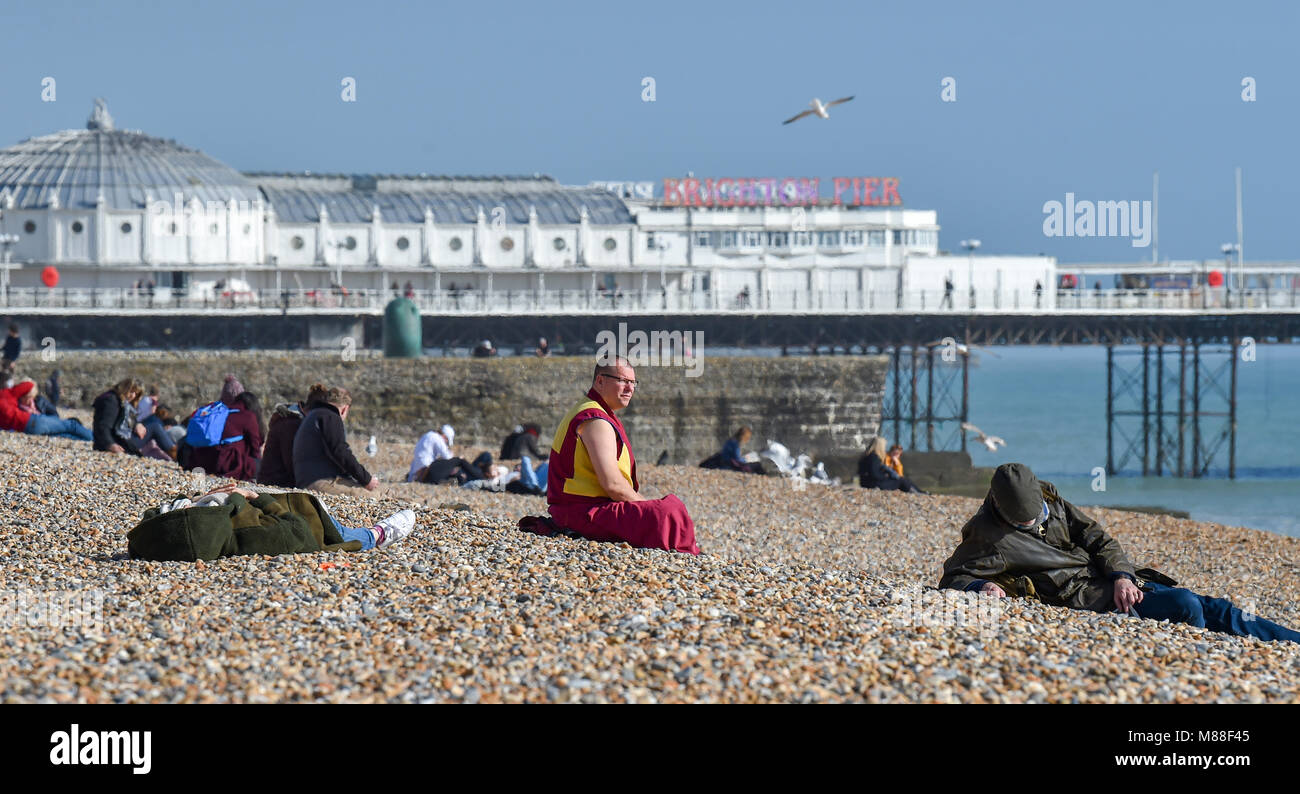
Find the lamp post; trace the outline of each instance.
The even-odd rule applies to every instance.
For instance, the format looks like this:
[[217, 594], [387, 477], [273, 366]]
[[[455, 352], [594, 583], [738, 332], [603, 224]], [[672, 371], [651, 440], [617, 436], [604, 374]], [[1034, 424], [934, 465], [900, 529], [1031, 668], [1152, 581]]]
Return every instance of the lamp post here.
[[1225, 243], [1221, 245], [1221, 250], [1225, 257], [1225, 269], [1226, 299], [1225, 304], [1227, 308], [1231, 308], [1232, 288], [1232, 254], [1239, 249], [1235, 243]]
[[978, 238], [960, 241], [960, 246], [968, 251], [968, 275], [969, 303], [970, 309], [974, 310], [976, 306], [975, 289], [973, 279], [973, 252], [981, 246], [981, 242]]
[[20, 239], [17, 234], [8, 233], [0, 234], [0, 245], [3, 249], [3, 255], [0, 260], [3, 264], [3, 278], [0, 284], [0, 292], [2, 292], [4, 304], [8, 306], [9, 290], [9, 274], [10, 252], [11, 247], [17, 243]]

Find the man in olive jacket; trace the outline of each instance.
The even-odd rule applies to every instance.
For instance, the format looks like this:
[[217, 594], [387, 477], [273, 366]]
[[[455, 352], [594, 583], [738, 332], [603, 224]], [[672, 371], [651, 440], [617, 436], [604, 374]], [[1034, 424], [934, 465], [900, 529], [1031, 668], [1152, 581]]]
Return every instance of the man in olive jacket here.
[[133, 559], [180, 561], [210, 560], [235, 555], [273, 555], [325, 551], [357, 551], [390, 545], [406, 537], [415, 528], [414, 514], [408, 510], [400, 511], [372, 528], [346, 528], [337, 523], [314, 495], [299, 492], [259, 493], [227, 485], [192, 501], [185, 497], [178, 497], [159, 507], [146, 510], [143, 520], [128, 533], [128, 552]]
[[1109, 536], [1099, 524], [1060, 496], [1053, 484], [1039, 481], [1027, 465], [1014, 462], [997, 467], [983, 506], [962, 528], [961, 542], [947, 561], [938, 587], [978, 592], [995, 597], [1032, 597], [1050, 605], [1102, 612], [1114, 609], [1144, 618], [1180, 622], [1216, 631], [1262, 639], [1300, 642], [1300, 633], [1241, 611], [1225, 599], [1211, 598], [1174, 586], [1176, 582], [1153, 568], [1135, 569], [1117, 540]]

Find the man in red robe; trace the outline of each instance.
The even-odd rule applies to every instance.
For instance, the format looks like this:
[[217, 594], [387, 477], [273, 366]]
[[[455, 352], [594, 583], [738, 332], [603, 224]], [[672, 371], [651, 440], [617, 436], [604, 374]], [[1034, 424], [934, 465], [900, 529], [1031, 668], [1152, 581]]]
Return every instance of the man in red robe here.
[[627, 542], [634, 546], [699, 554], [693, 523], [683, 502], [672, 494], [653, 501], [640, 495], [635, 460], [623, 426], [615, 414], [628, 406], [637, 386], [635, 371], [624, 358], [596, 366], [591, 389], [563, 418], [553, 440], [548, 474], [547, 493], [549, 511], [556, 523], [592, 540]]

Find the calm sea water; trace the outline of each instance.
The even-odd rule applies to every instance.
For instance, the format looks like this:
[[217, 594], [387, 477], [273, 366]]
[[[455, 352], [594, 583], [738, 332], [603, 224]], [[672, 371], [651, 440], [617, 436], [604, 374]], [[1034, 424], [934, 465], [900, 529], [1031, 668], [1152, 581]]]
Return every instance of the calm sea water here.
[[[1106, 478], [1104, 492], [1093, 491], [1092, 468], [1106, 465], [1106, 352], [1102, 347], [1014, 347], [977, 350], [978, 360], [971, 370], [971, 421], [987, 433], [1004, 437], [1007, 445], [994, 454], [977, 445], [970, 447], [973, 462], [979, 466], [993, 466], [1014, 460], [1029, 464], [1040, 477], [1055, 482], [1065, 497], [1080, 505], [1158, 505], [1188, 511], [1194, 519], [1268, 530], [1300, 537], [1300, 396], [1300, 345], [1258, 345], [1254, 362], [1238, 361], [1237, 480], [1216, 476], [1198, 479], [1117, 474]], [[1214, 461], [1226, 476], [1227, 442]], [[1126, 468], [1141, 472], [1141, 459], [1130, 460]], [[1116, 438], [1116, 463], [1123, 442]], [[1215, 368], [1224, 357], [1208, 359]]]

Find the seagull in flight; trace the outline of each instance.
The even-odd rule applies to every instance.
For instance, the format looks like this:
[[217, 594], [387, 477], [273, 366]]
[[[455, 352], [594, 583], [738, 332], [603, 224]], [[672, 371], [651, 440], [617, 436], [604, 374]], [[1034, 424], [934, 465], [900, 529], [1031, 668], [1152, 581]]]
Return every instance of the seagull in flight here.
[[999, 445], [1005, 446], [1006, 442], [999, 437], [987, 435], [977, 427], [972, 424], [963, 422], [961, 425], [962, 429], [976, 434], [975, 441], [981, 443], [991, 452], [997, 452]]
[[848, 96], [823, 104], [820, 99], [815, 98], [809, 103], [810, 109], [802, 112], [783, 122], [783, 124], [789, 124], [802, 118], [814, 114], [823, 119], [829, 118], [827, 111], [829, 107], [847, 102], [852, 100], [855, 96]]

